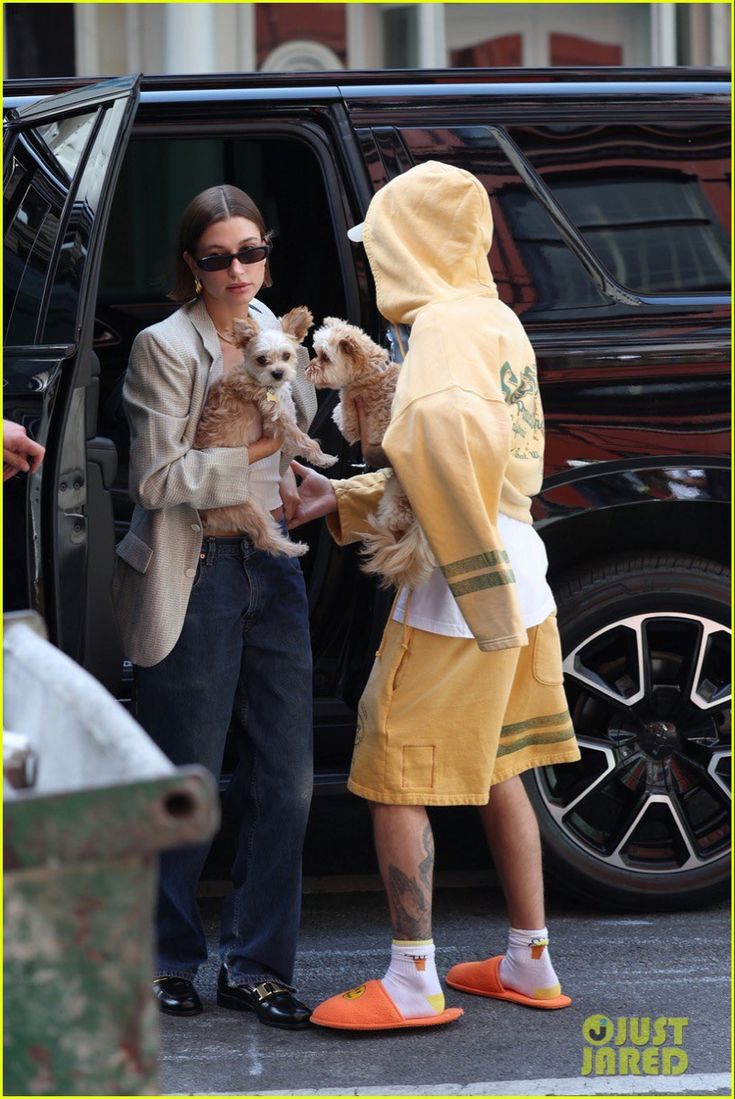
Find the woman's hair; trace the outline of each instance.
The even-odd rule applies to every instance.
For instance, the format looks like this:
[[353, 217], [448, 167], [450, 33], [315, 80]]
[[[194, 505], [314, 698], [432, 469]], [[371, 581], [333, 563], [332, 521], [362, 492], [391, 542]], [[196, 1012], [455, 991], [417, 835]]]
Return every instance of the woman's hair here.
[[[196, 294], [194, 276], [183, 258], [184, 251], [194, 256], [199, 239], [210, 225], [234, 217], [244, 217], [256, 225], [264, 241], [269, 239], [264, 220], [254, 201], [243, 191], [231, 185], [223, 184], [206, 189], [193, 198], [187, 206], [182, 216], [178, 233], [175, 263], [174, 285], [168, 297], [177, 302], [190, 301]], [[272, 286], [269, 263], [266, 259], [263, 287]]]

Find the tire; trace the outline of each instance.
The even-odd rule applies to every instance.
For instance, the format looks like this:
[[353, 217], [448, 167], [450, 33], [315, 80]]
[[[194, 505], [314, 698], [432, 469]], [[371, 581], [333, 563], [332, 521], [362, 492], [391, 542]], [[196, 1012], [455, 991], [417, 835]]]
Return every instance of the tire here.
[[730, 867], [730, 688], [729, 571], [723, 566], [691, 555], [649, 554], [606, 558], [583, 570], [567, 574], [554, 583], [565, 670], [565, 688], [582, 755], [581, 762], [531, 771], [523, 777], [539, 820], [550, 888], [599, 907], [632, 910], [679, 909], [712, 903], [726, 894]]

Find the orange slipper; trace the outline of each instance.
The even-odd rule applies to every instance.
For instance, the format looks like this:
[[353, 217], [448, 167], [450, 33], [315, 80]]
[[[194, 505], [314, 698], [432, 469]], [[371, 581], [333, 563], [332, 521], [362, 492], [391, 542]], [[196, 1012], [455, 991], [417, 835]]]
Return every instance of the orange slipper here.
[[546, 998], [538, 997], [530, 997], [516, 991], [504, 988], [500, 979], [499, 968], [504, 956], [500, 955], [483, 961], [463, 963], [453, 966], [445, 978], [447, 985], [464, 992], [516, 1003], [529, 1007], [543, 1009], [560, 1009], [570, 1006], [572, 1001], [568, 996], [561, 994]]
[[316, 1007], [311, 1016], [311, 1022], [317, 1025], [338, 1029], [353, 1030], [383, 1030], [414, 1027], [426, 1027], [444, 1024], [457, 1019], [464, 1013], [460, 1008], [451, 1008], [430, 1016], [414, 1018], [405, 1018], [396, 1006], [379, 979], [374, 979], [344, 993], [332, 997]]

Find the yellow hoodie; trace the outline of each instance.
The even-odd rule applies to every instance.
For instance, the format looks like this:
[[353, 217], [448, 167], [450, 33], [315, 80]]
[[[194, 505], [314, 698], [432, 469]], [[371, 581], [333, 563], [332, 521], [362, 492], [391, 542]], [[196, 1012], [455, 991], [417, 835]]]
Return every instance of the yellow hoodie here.
[[[397, 177], [372, 198], [362, 236], [375, 281], [379, 312], [392, 323], [412, 326], [408, 350], [400, 375], [383, 447], [421, 525], [466, 621], [482, 651], [516, 647], [527, 643], [512, 572], [497, 527], [498, 512], [530, 524], [530, 498], [540, 490], [543, 465], [544, 429], [533, 349], [516, 315], [499, 300], [487, 258], [492, 239], [492, 219], [486, 190], [471, 173], [431, 160]], [[342, 481], [338, 495], [375, 496], [376, 480], [370, 474], [361, 485]]]

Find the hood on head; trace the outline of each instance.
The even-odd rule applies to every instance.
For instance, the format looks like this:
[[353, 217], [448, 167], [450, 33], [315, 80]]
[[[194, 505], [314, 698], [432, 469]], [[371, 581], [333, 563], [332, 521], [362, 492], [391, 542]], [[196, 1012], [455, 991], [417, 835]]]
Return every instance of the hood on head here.
[[486, 256], [492, 243], [493, 224], [487, 192], [478, 179], [466, 170], [429, 160], [392, 180], [371, 199], [362, 230], [362, 237], [375, 281], [378, 308], [383, 316], [394, 324], [412, 324], [419, 309], [433, 301], [444, 300], [473, 289], [498, 296]]

